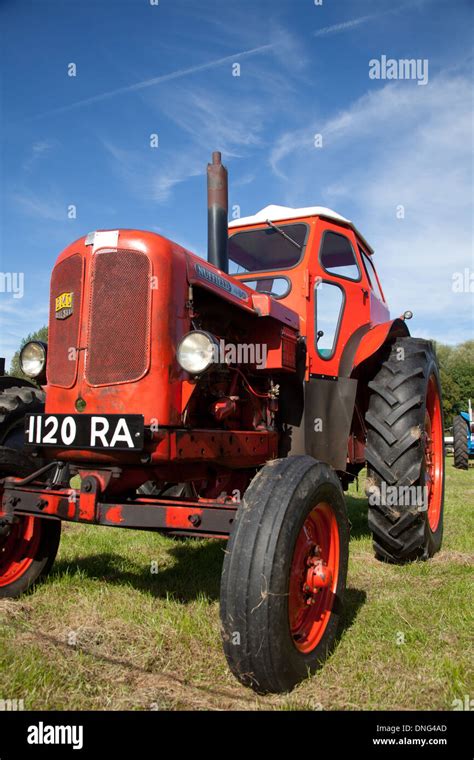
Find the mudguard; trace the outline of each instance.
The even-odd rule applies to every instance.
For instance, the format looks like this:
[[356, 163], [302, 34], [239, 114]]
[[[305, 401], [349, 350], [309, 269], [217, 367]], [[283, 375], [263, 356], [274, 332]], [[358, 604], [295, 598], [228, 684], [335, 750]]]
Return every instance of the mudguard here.
[[392, 342], [399, 337], [405, 337], [410, 335], [408, 328], [404, 320], [400, 318], [383, 323], [377, 325], [368, 330], [361, 339], [355, 352], [352, 364], [352, 371], [381, 348], [384, 343], [388, 340]]

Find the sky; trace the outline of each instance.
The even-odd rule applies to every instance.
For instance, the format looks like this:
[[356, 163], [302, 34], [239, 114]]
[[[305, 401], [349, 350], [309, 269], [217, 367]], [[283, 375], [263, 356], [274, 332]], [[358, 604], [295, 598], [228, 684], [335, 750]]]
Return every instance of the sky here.
[[[21, 339], [47, 322], [50, 272], [60, 251], [76, 239], [95, 229], [137, 228], [155, 231], [206, 257], [206, 165], [213, 150], [221, 150], [230, 174], [230, 213], [247, 216], [270, 204], [329, 207], [353, 221], [375, 250], [375, 260], [393, 316], [412, 310], [411, 334], [453, 344], [473, 338], [472, 165], [473, 105], [472, 0], [192, 0], [0, 0], [0, 354], [9, 362]], [[407, 58], [418, 62], [410, 77], [398, 62]]]

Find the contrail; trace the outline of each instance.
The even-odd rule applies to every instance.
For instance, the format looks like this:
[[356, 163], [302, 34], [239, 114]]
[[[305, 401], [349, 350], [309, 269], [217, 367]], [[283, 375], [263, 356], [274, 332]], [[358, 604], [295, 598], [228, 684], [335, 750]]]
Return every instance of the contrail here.
[[377, 13], [370, 14], [326, 27], [317, 30], [314, 34], [315, 37], [325, 36], [331, 34], [337, 33], [357, 26], [364, 23], [386, 15], [397, 13], [409, 7], [420, 6], [431, 0], [417, 0], [413, 3], [405, 3], [396, 7], [381, 11]]
[[382, 14], [372, 14], [364, 16], [344, 22], [323, 28], [315, 32], [314, 36], [316, 37], [323, 36], [345, 30], [359, 25], [377, 17], [385, 14], [381, 13]]
[[40, 118], [47, 116], [66, 112], [87, 105], [98, 102], [123, 94], [133, 92], [196, 73], [211, 69], [226, 63], [265, 52], [275, 47], [275, 43], [272, 43], [234, 54], [202, 64], [172, 72], [103, 93], [63, 106], [56, 108], [38, 115], [32, 118]]

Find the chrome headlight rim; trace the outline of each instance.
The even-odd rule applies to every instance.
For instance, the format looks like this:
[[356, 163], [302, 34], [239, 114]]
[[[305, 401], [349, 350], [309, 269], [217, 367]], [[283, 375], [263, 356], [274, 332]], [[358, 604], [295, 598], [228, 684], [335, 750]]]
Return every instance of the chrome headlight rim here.
[[47, 357], [47, 344], [41, 341], [30, 341], [21, 348], [19, 359], [20, 369], [27, 377], [38, 380], [45, 377]]
[[[201, 375], [217, 362], [215, 359], [218, 348], [218, 342], [215, 336], [204, 330], [198, 330], [189, 331], [180, 341], [177, 348], [176, 355], [178, 363], [183, 370], [191, 375], [196, 376]], [[192, 347], [187, 348], [188, 356], [184, 352], [186, 349], [186, 344], [196, 340], [200, 337], [204, 337], [207, 342], [207, 346], [202, 345], [201, 347], [197, 346], [193, 349]], [[201, 356], [202, 361], [193, 363], [189, 359], [189, 355], [193, 353], [197, 355], [199, 351], [205, 355]]]

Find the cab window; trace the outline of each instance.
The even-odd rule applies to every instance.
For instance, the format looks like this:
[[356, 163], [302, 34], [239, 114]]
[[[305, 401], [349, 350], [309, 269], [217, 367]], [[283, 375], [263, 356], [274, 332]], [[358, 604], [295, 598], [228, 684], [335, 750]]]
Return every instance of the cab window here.
[[359, 247], [359, 249], [368, 279], [374, 293], [381, 301], [385, 300], [381, 289], [379, 283], [377, 274], [373, 263], [372, 258], [367, 255], [364, 250]]
[[329, 359], [333, 356], [335, 349], [344, 306], [344, 292], [341, 286], [337, 284], [324, 281], [317, 284], [314, 289], [315, 299], [315, 325], [316, 349], [319, 356], [323, 359]]
[[234, 233], [228, 240], [229, 274], [241, 274], [280, 269], [290, 269], [296, 266], [303, 256], [310, 227], [305, 223], [294, 223], [290, 224], [281, 224]]
[[245, 279], [239, 277], [239, 280], [258, 292], [271, 295], [276, 298], [284, 298], [291, 291], [291, 283], [288, 277], [264, 277], [249, 279], [245, 278]]
[[344, 235], [328, 230], [324, 232], [320, 252], [320, 261], [321, 265], [325, 271], [335, 276], [355, 281], [360, 280], [361, 276], [354, 251], [348, 238]]

